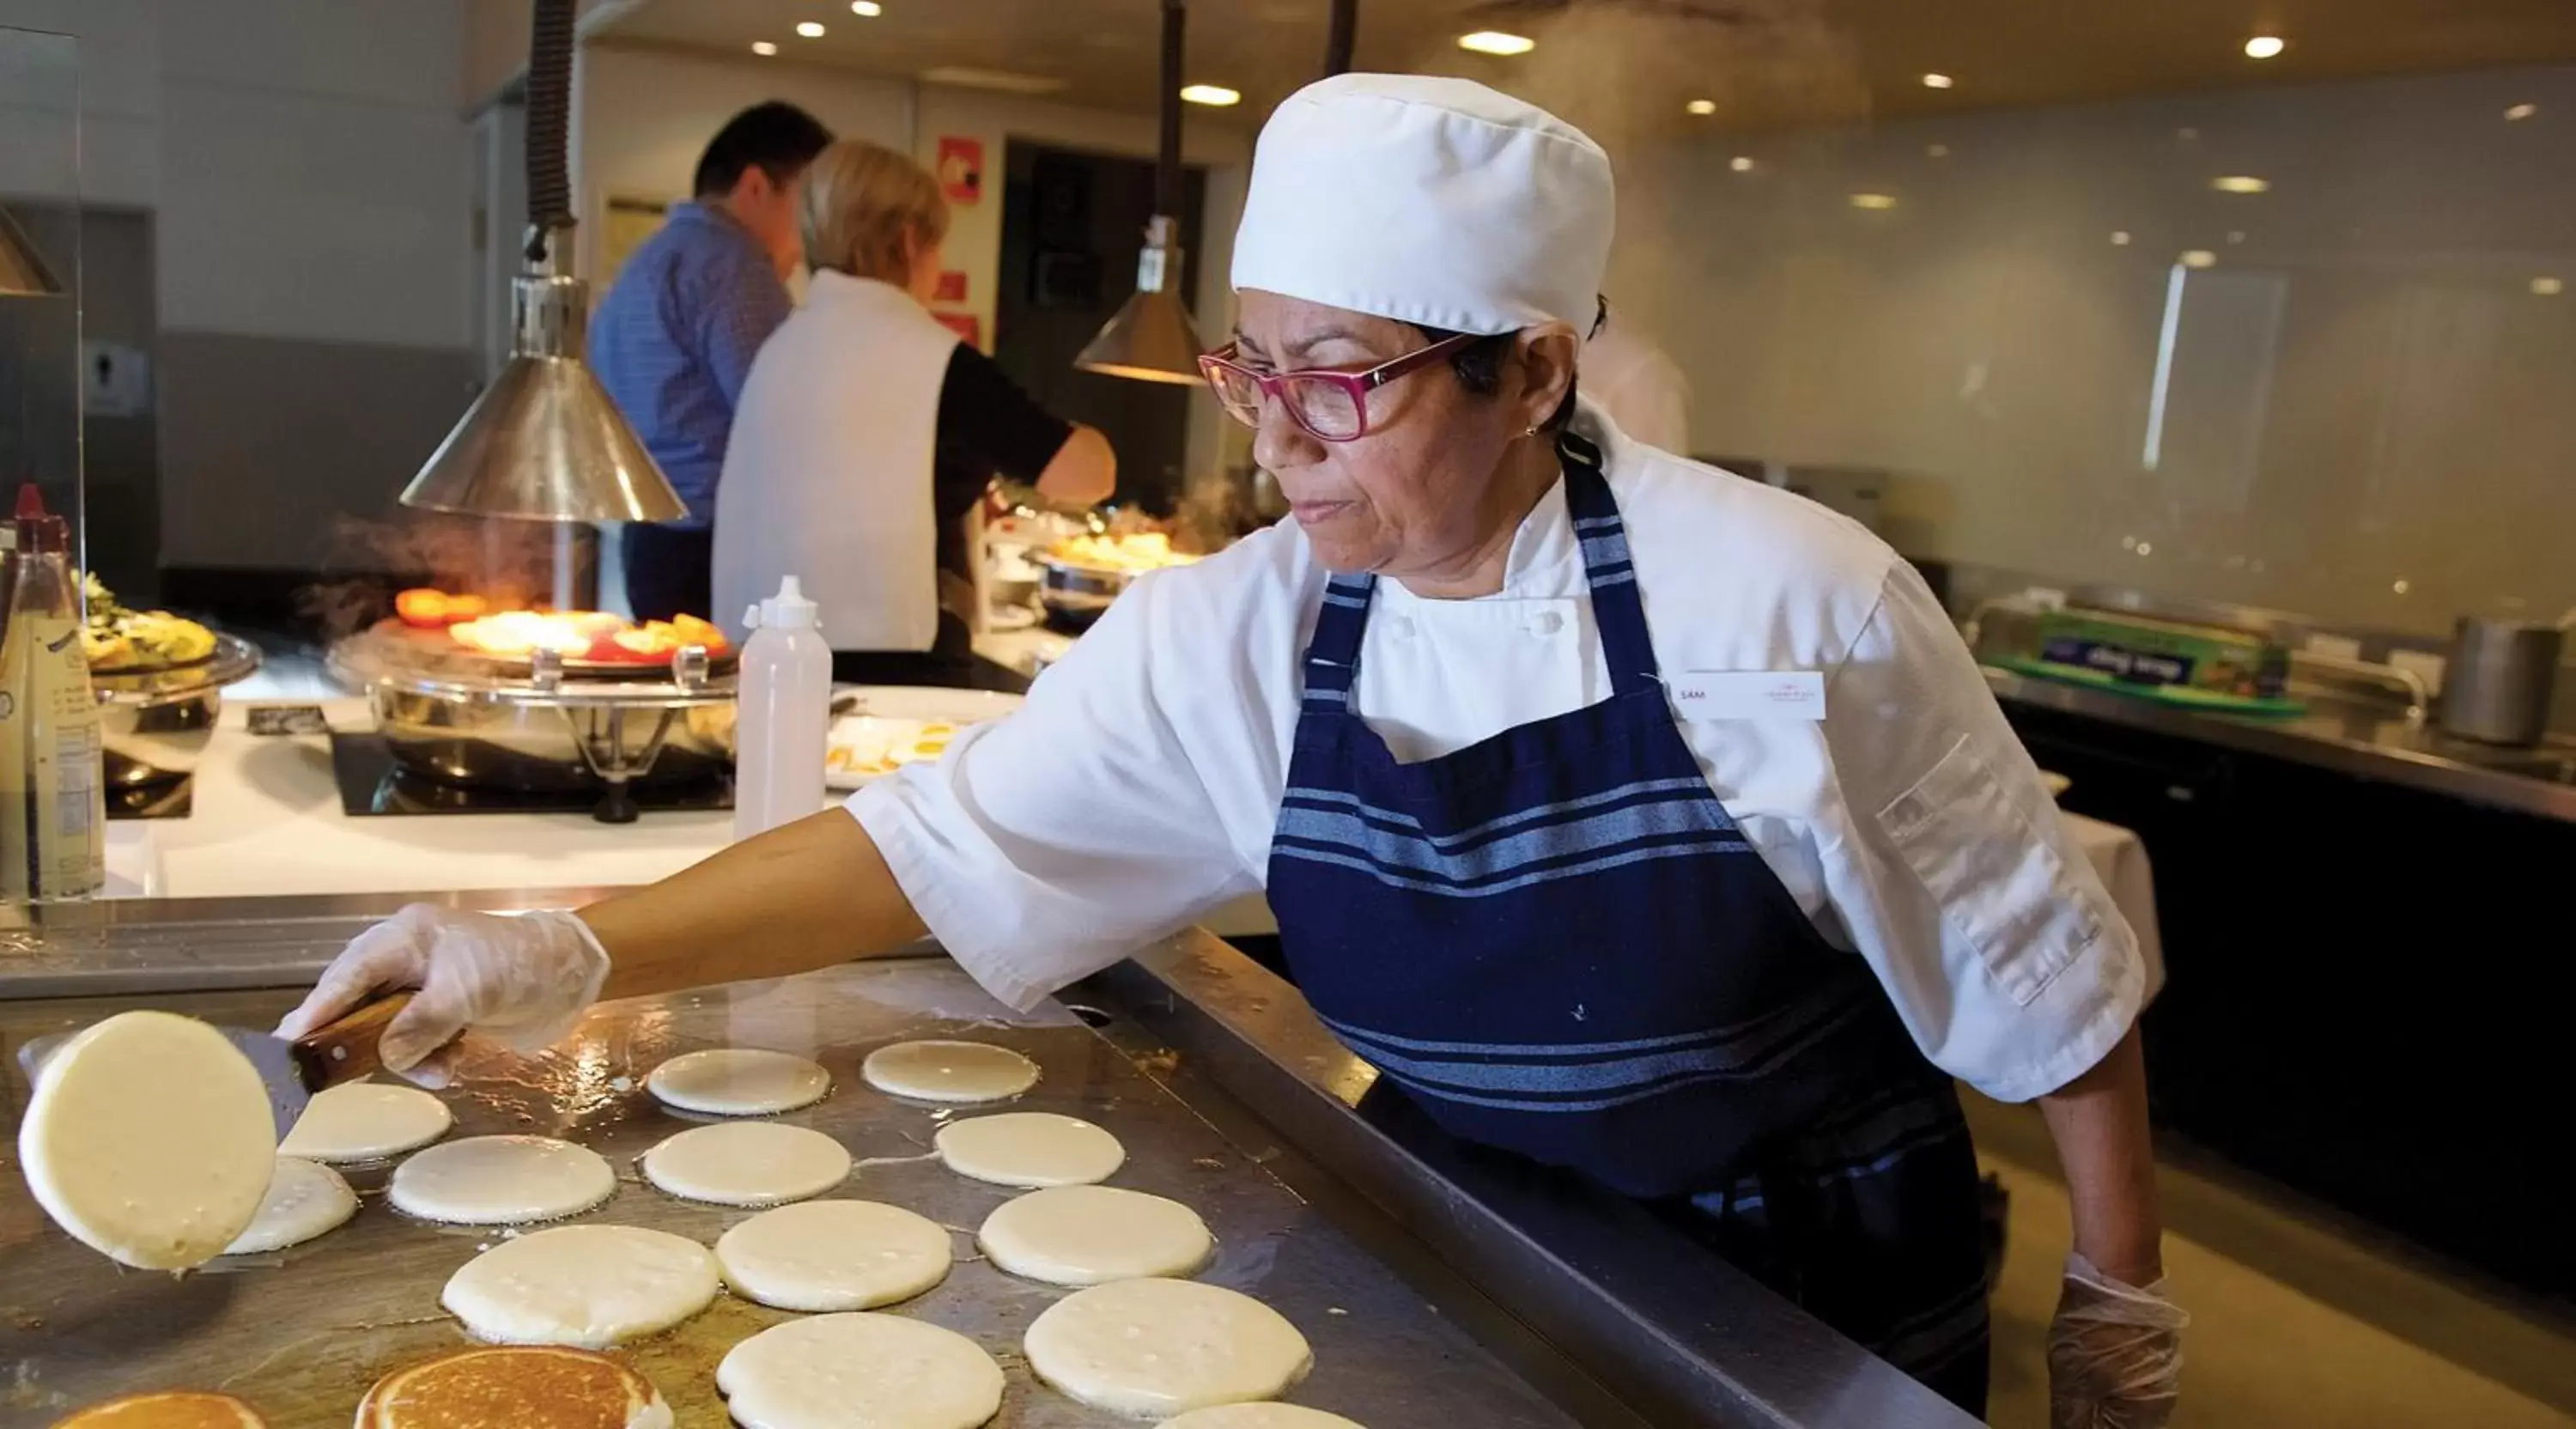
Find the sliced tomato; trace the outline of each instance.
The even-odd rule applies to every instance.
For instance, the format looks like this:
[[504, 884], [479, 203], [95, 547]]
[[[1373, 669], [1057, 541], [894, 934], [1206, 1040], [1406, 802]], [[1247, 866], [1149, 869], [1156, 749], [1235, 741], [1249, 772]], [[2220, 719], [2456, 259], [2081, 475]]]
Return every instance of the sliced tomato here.
[[449, 597], [443, 592], [429, 588], [414, 588], [401, 591], [395, 596], [395, 607], [398, 618], [407, 625], [419, 628], [434, 629], [443, 627], [458, 617], [449, 614]]

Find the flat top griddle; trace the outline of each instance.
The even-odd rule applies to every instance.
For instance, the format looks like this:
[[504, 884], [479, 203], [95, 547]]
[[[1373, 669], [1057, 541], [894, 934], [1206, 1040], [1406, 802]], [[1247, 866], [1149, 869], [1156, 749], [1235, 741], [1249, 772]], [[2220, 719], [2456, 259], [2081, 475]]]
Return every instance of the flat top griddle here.
[[[538, 1057], [483, 1056], [444, 1098], [459, 1118], [455, 1134], [531, 1133], [566, 1137], [609, 1156], [623, 1182], [609, 1204], [574, 1220], [651, 1226], [707, 1243], [752, 1213], [680, 1202], [639, 1182], [630, 1162], [658, 1140], [701, 1120], [659, 1107], [641, 1083], [659, 1060], [704, 1046], [758, 1046], [815, 1056], [835, 1077], [825, 1102], [779, 1119], [832, 1133], [861, 1160], [841, 1194], [901, 1204], [953, 1228], [961, 1260], [944, 1285], [894, 1310], [963, 1332], [997, 1356], [1009, 1378], [997, 1429], [1058, 1429], [1135, 1423], [1083, 1407], [1035, 1381], [1017, 1348], [1028, 1321], [1067, 1291], [1010, 1278], [974, 1257], [971, 1229], [1013, 1192], [957, 1176], [924, 1154], [947, 1111], [896, 1101], [865, 1086], [856, 1070], [867, 1050], [909, 1036], [961, 1036], [1013, 1046], [1040, 1062], [1044, 1080], [1010, 1107], [1078, 1114], [1117, 1134], [1130, 1158], [1110, 1184], [1166, 1195], [1195, 1207], [1219, 1237], [1219, 1256], [1200, 1278], [1257, 1296], [1294, 1322], [1315, 1348], [1315, 1372], [1287, 1398], [1382, 1428], [1562, 1429], [1575, 1423], [1318, 1209], [1304, 1202], [1110, 1040], [1052, 1004], [1035, 1018], [1011, 1017], [946, 960], [905, 959], [604, 1007], [570, 1041]], [[184, 1279], [122, 1270], [52, 1227], [27, 1195], [12, 1152], [0, 1154], [0, 1365], [0, 1425], [45, 1424], [69, 1408], [140, 1388], [219, 1388], [244, 1397], [282, 1429], [341, 1429], [367, 1385], [389, 1369], [469, 1343], [437, 1303], [445, 1277], [505, 1232], [414, 1223], [383, 1202], [384, 1169], [352, 1174], [364, 1204], [349, 1226], [279, 1254], [226, 1261]], [[727, 1296], [688, 1324], [625, 1351], [659, 1386], [684, 1426], [726, 1425], [713, 1368], [731, 1344], [791, 1316]], [[88, 1024], [134, 1000], [0, 1001], [0, 1041]], [[210, 992], [148, 998], [149, 1003], [223, 1022], [267, 1026], [293, 999], [280, 992]], [[5, 1101], [13, 1127], [27, 1095], [11, 1057]]]

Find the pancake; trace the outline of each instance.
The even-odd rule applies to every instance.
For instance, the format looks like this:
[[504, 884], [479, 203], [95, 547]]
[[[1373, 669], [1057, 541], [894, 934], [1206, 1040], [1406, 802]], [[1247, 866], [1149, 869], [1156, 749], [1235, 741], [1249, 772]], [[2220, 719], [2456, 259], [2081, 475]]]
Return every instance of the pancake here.
[[1037, 1065], [1016, 1051], [990, 1044], [955, 1040], [919, 1040], [893, 1044], [870, 1053], [862, 1064], [862, 1078], [879, 1090], [897, 1096], [932, 1102], [960, 1104], [1004, 1100], [1026, 1091], [1040, 1079]]
[[279, 1147], [280, 1154], [333, 1165], [378, 1160], [415, 1150], [444, 1136], [453, 1124], [453, 1115], [440, 1099], [415, 1087], [358, 1081], [318, 1091]]
[[378, 1381], [358, 1407], [354, 1429], [580, 1429], [671, 1429], [674, 1415], [648, 1379], [610, 1357], [585, 1350], [551, 1346], [481, 1348], [453, 1354], [398, 1370]]
[[1210, 1230], [1193, 1210], [1178, 1202], [1140, 1192], [1100, 1186], [1065, 1186], [1034, 1191], [1004, 1203], [989, 1214], [977, 1233], [978, 1243], [996, 1267], [1010, 1274], [1058, 1285], [1087, 1286], [1132, 1278], [1187, 1276], [1205, 1265], [1215, 1246]]
[[616, 1191], [616, 1175], [607, 1161], [585, 1148], [552, 1138], [502, 1134], [449, 1141], [415, 1155], [397, 1167], [389, 1181], [388, 1200], [397, 1210], [425, 1220], [460, 1225], [522, 1224], [572, 1216], [606, 1202]]
[[830, 1077], [823, 1067], [805, 1058], [775, 1051], [720, 1047], [689, 1053], [659, 1063], [645, 1081], [649, 1093], [668, 1106], [708, 1115], [759, 1116], [794, 1110], [821, 1100], [830, 1091]]
[[339, 1173], [319, 1163], [281, 1155], [275, 1158], [275, 1171], [266, 1196], [252, 1222], [225, 1250], [228, 1255], [274, 1252], [311, 1240], [347, 1222], [359, 1208], [356, 1196]]
[[1146, 1418], [1170, 1416], [1210, 1406], [1276, 1398], [1311, 1369], [1311, 1350], [1302, 1335], [1276, 1311], [1239, 1292], [1191, 1281], [1135, 1278], [1081, 1290], [1047, 1308], [1029, 1325], [1023, 1343], [1029, 1366], [1041, 1380], [1078, 1401], [1110, 1413]]
[[108, 1018], [75, 1036], [44, 1063], [19, 1129], [18, 1150], [25, 1181], [44, 1211], [69, 1234], [120, 1263], [142, 1269], [173, 1270], [196, 1267], [218, 1255], [253, 1222], [273, 1176], [277, 1139], [269, 1095], [258, 1070], [224, 1035], [201, 1021], [156, 1011], [131, 1011]]
[[766, 1121], [744, 1121], [702, 1126], [675, 1134], [650, 1149], [639, 1163], [644, 1177], [657, 1188], [682, 1199], [739, 1207], [767, 1207], [819, 1195], [846, 1180], [854, 1164], [848, 1150], [832, 1137], [807, 1128]]
[[1007, 1186], [1037, 1188], [1097, 1183], [1115, 1173], [1126, 1159], [1123, 1146], [1111, 1133], [1078, 1118], [1049, 1113], [1013, 1112], [955, 1120], [938, 1130], [933, 1146], [949, 1169], [967, 1177]]
[[715, 1257], [694, 1240], [632, 1225], [574, 1225], [541, 1230], [494, 1245], [457, 1270], [446, 1283], [439, 1302], [462, 1321], [475, 1338], [495, 1344], [568, 1346], [598, 1350], [670, 1328], [704, 1310], [717, 1296], [722, 1281]]
[[54, 1424], [53, 1429], [266, 1429], [266, 1422], [249, 1405], [229, 1395], [188, 1391], [158, 1391], [123, 1396], [80, 1410]]

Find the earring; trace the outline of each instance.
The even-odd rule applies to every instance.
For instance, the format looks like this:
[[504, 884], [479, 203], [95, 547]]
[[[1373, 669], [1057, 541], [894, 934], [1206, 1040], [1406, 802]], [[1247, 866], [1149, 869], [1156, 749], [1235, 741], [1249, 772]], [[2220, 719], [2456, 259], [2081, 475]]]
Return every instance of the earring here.
[[1525, 438], [1536, 436], [1540, 430], [1540, 424], [1533, 423], [1525, 429], [1521, 436]]

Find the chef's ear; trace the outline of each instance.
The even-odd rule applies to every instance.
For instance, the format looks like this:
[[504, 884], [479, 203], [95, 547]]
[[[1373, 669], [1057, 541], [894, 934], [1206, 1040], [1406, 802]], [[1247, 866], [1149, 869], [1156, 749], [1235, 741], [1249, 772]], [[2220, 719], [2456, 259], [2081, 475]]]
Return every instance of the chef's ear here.
[[1515, 337], [1514, 352], [1521, 379], [1515, 398], [1517, 421], [1526, 427], [1553, 431], [1571, 415], [1576, 381], [1577, 358], [1581, 344], [1572, 325], [1560, 321], [1552, 321], [1519, 330]]

